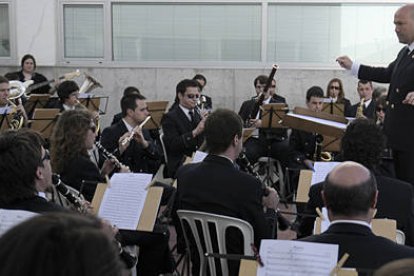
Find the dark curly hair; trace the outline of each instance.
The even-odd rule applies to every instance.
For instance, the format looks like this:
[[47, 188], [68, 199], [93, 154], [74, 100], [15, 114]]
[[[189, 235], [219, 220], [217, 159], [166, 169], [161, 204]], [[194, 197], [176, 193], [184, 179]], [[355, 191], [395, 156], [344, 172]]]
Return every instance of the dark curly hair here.
[[342, 144], [341, 149], [344, 160], [357, 162], [365, 166], [370, 169], [375, 169], [380, 161], [380, 156], [385, 144], [384, 136], [380, 128], [371, 120], [363, 118], [359, 118], [352, 121], [347, 128], [341, 142]]

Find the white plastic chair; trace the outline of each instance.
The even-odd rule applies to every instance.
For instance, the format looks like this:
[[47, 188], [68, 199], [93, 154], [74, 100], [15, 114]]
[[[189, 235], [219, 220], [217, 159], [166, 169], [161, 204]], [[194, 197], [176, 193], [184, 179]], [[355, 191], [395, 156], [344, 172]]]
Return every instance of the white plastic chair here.
[[[235, 218], [208, 213], [185, 210], [177, 210], [177, 214], [180, 220], [181, 225], [183, 229], [188, 229], [187, 225], [189, 226], [196, 243], [199, 256], [200, 256], [200, 275], [204, 275], [203, 268], [206, 268], [204, 255], [207, 253], [227, 254], [225, 238], [226, 234], [226, 229], [229, 227], [235, 227], [243, 234], [243, 254], [247, 256], [253, 256], [254, 254], [251, 245], [254, 241], [254, 232], [252, 226], [247, 222], [243, 220]], [[207, 258], [211, 276], [217, 275], [216, 270], [215, 263], [213, 258]], [[221, 257], [220, 261], [221, 265], [222, 275], [228, 275], [228, 269], [227, 260]], [[212, 230], [214, 231], [217, 238], [217, 243], [218, 252], [213, 252]], [[187, 248], [190, 248], [189, 238], [185, 230], [184, 231], [184, 236]], [[201, 231], [199, 232], [197, 225], [201, 225]], [[203, 244], [206, 249], [205, 253], [203, 250]], [[209, 225], [214, 225], [213, 229], [210, 228]], [[200, 237], [204, 237], [203, 241]]]
[[396, 243], [401, 245], [405, 245], [405, 238], [406, 240], [405, 233], [402, 231], [397, 229], [396, 232]]

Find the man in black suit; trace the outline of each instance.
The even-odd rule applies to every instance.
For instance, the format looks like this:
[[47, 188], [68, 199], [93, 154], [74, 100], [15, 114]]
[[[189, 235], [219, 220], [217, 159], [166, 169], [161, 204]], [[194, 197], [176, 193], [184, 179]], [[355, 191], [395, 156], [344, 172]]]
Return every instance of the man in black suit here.
[[[129, 86], [124, 89], [123, 96], [129, 95], [132, 94], [141, 94], [138, 88], [137, 88], [133, 86]], [[123, 117], [122, 112], [115, 114], [111, 123], [111, 125], [113, 125], [120, 121]]]
[[[145, 100], [145, 97], [137, 93], [133, 93], [123, 97], [121, 100], [121, 106], [123, 118], [115, 124], [103, 130], [101, 137], [101, 143], [109, 152], [115, 152], [115, 154], [119, 159], [119, 161], [130, 168], [132, 172], [156, 173], [160, 164], [161, 155], [160, 151], [152, 139], [148, 130], [140, 128], [134, 129], [138, 126], [146, 119], [149, 114]], [[127, 143], [123, 143], [124, 140], [128, 138], [133, 130], [135, 131], [131, 140]]]
[[[234, 217], [245, 220], [251, 224], [254, 230], [255, 245], [259, 246], [261, 238], [271, 238], [271, 230], [263, 212], [263, 205], [274, 211], [278, 203], [276, 190], [267, 188], [269, 194], [264, 198], [261, 182], [256, 178], [241, 171], [236, 168], [235, 162], [242, 149], [242, 122], [239, 116], [230, 110], [218, 109], [207, 117], [204, 130], [209, 154], [202, 162], [186, 165], [180, 168], [177, 173], [177, 191], [175, 209], [183, 209], [199, 211]], [[241, 253], [242, 249], [238, 232], [229, 235], [229, 253]], [[230, 275], [237, 275], [237, 271], [232, 270]], [[198, 275], [196, 267], [192, 275]]]
[[[375, 119], [375, 109], [376, 105], [375, 101], [372, 97], [373, 91], [373, 86], [371, 81], [361, 80], [358, 81], [357, 91], [359, 95], [361, 102], [363, 98], [364, 99], [363, 106], [363, 115], [367, 118], [371, 119]], [[357, 113], [357, 111], [360, 107], [360, 103], [356, 103], [358, 104], [353, 105], [348, 109], [346, 114], [344, 114], [348, 117], [356, 117]]]
[[[408, 183], [396, 179], [383, 176], [378, 171], [380, 157], [384, 144], [384, 138], [380, 129], [376, 126], [374, 122], [362, 118], [354, 121], [349, 125], [341, 141], [342, 147], [342, 160], [359, 162], [372, 171], [375, 176], [379, 193], [378, 197], [376, 218], [388, 218], [397, 220], [397, 228], [403, 231], [406, 235], [406, 244], [414, 247], [414, 192], [412, 186]], [[319, 183], [311, 186], [308, 203], [306, 207], [306, 213], [312, 214], [316, 215], [315, 207], [323, 208], [324, 203], [321, 197], [321, 193], [324, 183]], [[310, 217], [303, 218], [299, 229], [301, 236], [307, 236], [312, 234], [314, 218]]]
[[163, 139], [166, 147], [168, 161], [167, 168], [167, 176], [175, 178], [176, 171], [183, 163], [185, 159], [185, 156], [191, 156], [202, 144], [204, 140], [203, 130], [206, 117], [206, 114], [200, 114], [199, 110], [195, 107], [200, 96], [198, 81], [186, 79], [178, 82], [176, 89], [176, 98], [178, 102], [172, 106], [168, 113], [164, 115], [161, 124], [164, 135]]
[[50, 100], [47, 105], [48, 108], [56, 108], [60, 109], [61, 112], [67, 110], [74, 110], [79, 103], [79, 87], [76, 82], [70, 80], [66, 80], [61, 83], [57, 88], [58, 100]]
[[323, 200], [328, 210], [328, 216], [331, 224], [327, 230], [319, 235], [315, 235], [300, 240], [302, 241], [335, 244], [339, 244], [339, 252], [338, 257], [340, 258], [347, 252], [350, 256], [343, 266], [367, 270], [374, 270], [386, 263], [398, 259], [414, 257], [414, 248], [399, 245], [389, 239], [375, 235], [371, 229], [370, 224], [374, 210], [376, 206], [378, 193], [375, 178], [367, 168], [356, 162], [348, 161], [342, 163], [334, 168], [325, 179], [322, 195]]
[[[269, 156], [279, 160], [285, 167], [287, 164], [289, 149], [289, 144], [287, 138], [287, 129], [262, 129], [262, 119], [261, 121], [262, 111], [257, 109], [257, 105], [273, 103], [287, 103], [284, 97], [275, 94], [271, 97], [270, 89], [264, 93], [264, 89], [268, 81], [268, 77], [260, 74], [254, 81], [257, 97], [255, 97], [242, 103], [242, 105], [238, 113], [244, 122], [246, 127], [255, 127], [256, 130], [250, 138], [245, 142], [246, 156], [254, 164], [261, 156]], [[263, 103], [258, 103], [259, 95], [263, 95]]]
[[396, 174], [399, 179], [409, 182], [414, 185], [414, 128], [412, 127], [414, 124], [414, 78], [412, 77], [414, 73], [414, 61], [413, 57], [414, 41], [414, 4], [407, 4], [397, 10], [394, 16], [395, 31], [400, 43], [407, 44], [399, 53], [396, 59], [385, 68], [362, 65], [352, 61], [349, 57], [345, 56], [338, 57], [337, 61], [344, 68], [350, 70], [353, 74], [359, 78], [384, 83], [390, 83], [387, 98], [389, 105], [384, 124], [384, 130], [387, 137], [389, 145], [393, 151], [393, 155], [395, 163]]

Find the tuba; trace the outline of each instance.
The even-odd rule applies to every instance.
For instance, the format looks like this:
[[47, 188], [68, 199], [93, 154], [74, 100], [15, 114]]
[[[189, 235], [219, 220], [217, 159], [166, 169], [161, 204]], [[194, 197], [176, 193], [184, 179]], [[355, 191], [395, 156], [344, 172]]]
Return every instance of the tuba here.
[[24, 114], [20, 111], [17, 110], [17, 106], [15, 102], [16, 100], [20, 106], [21, 102], [22, 103], [21, 97], [25, 96], [25, 93], [27, 88], [33, 81], [22, 82], [18, 81], [10, 81], [9, 83], [10, 87], [10, 91], [8, 97], [7, 96], [7, 101], [12, 107], [12, 109], [10, 113], [11, 117], [10, 121], [9, 122], [9, 128], [12, 129], [19, 129], [23, 127], [24, 126], [25, 118]]
[[80, 95], [81, 94], [84, 93], [88, 93], [92, 91], [94, 89], [98, 87], [102, 88], [102, 86], [96, 79], [89, 75], [85, 73], [84, 72], [85, 78], [85, 79], [79, 90]]

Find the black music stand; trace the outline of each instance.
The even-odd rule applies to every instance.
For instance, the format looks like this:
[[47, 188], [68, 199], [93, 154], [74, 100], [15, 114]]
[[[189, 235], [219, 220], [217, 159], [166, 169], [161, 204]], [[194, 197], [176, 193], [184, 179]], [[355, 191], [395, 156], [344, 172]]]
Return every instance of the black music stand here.
[[345, 105], [343, 104], [335, 103], [332, 101], [327, 101], [329, 102], [324, 101], [322, 109], [322, 112], [325, 112], [331, 114], [340, 116], [344, 116], [345, 114]]
[[107, 96], [96, 97], [93, 95], [88, 94], [82, 95], [79, 98], [79, 102], [84, 106], [90, 111], [93, 112], [98, 112], [100, 116], [106, 114], [108, 103], [108, 101], [109, 97]]
[[50, 95], [46, 94], [31, 94], [24, 104], [24, 107], [26, 111], [29, 118], [30, 118], [36, 108], [46, 108], [47, 103], [48, 104], [50, 97]]
[[152, 102], [147, 102], [148, 111], [149, 111], [151, 118], [144, 126], [143, 128], [146, 129], [159, 129], [161, 122], [162, 118], [165, 113], [169, 102], [167, 101], [150, 101]]
[[[272, 103], [268, 104], [261, 105], [262, 114], [261, 118], [262, 122], [261, 130], [268, 129], [266, 130], [279, 129], [286, 129], [287, 127], [282, 124], [284, 116], [287, 114], [288, 108], [286, 103]], [[267, 147], [268, 150], [266, 162], [267, 164], [265, 169], [266, 173], [262, 181], [268, 186], [273, 186], [277, 191], [281, 199], [285, 199], [285, 185], [283, 169], [277, 161], [273, 170], [272, 169], [272, 161], [270, 157], [271, 151], [272, 137], [266, 137]], [[275, 186], [275, 181], [273, 181], [272, 174], [273, 173], [278, 176], [279, 187]]]
[[60, 109], [54, 109], [50, 108], [40, 109], [39, 108], [34, 110], [33, 116], [30, 127], [32, 129], [39, 132], [45, 140], [49, 140], [50, 137], [52, 133], [60, 111]]

